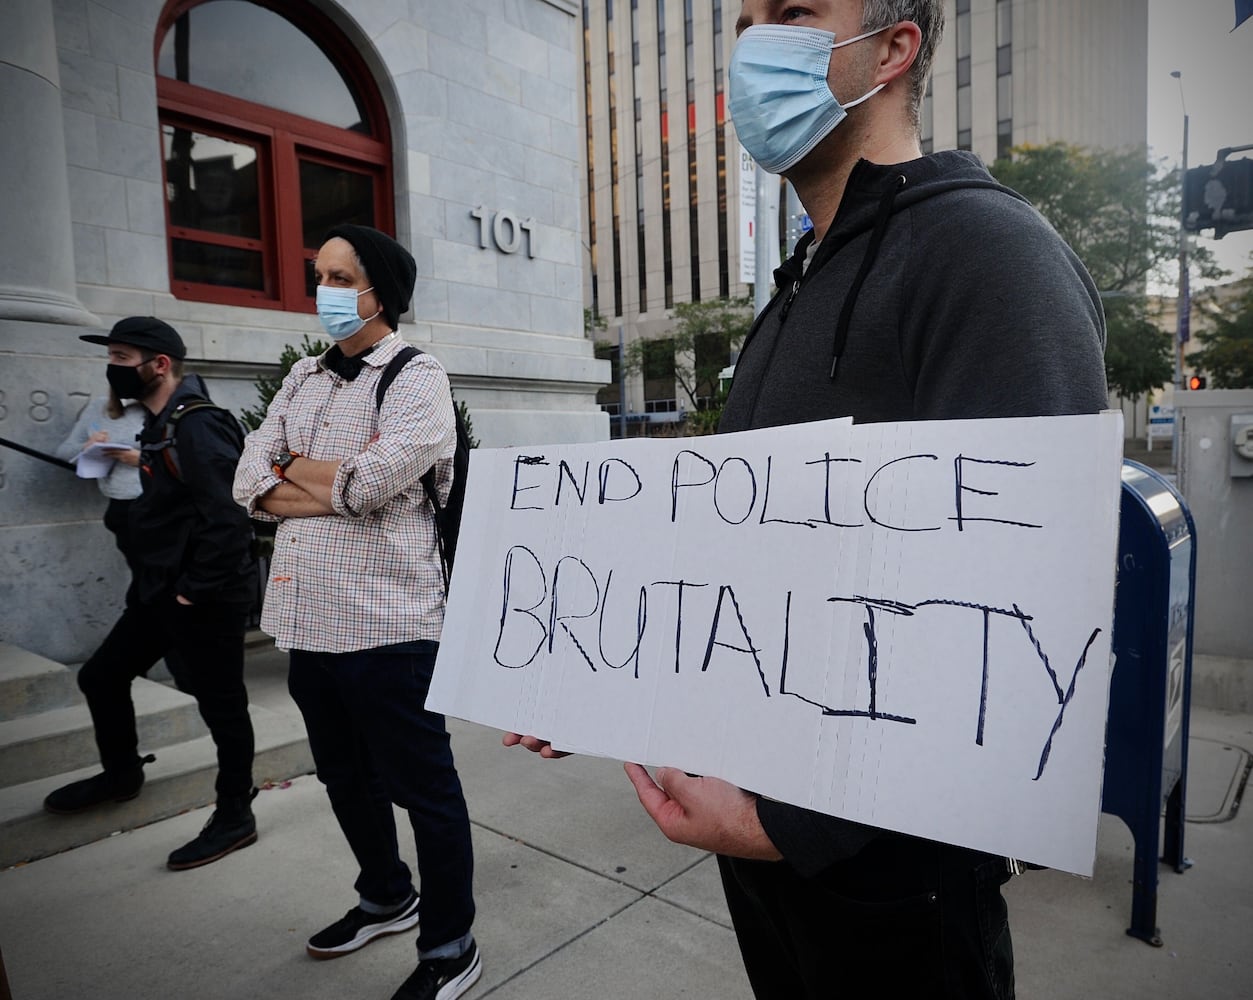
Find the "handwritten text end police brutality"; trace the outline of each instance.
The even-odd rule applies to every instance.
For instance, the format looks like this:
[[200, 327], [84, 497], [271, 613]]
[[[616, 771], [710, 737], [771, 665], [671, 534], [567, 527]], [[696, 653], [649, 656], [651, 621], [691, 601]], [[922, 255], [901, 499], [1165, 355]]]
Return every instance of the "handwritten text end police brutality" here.
[[715, 775], [762, 794], [863, 822], [1087, 873], [1094, 849], [1108, 680], [1121, 445], [1120, 417], [1100, 416], [860, 425], [843, 420], [718, 436], [476, 451], [472, 459], [462, 538], [429, 706], [449, 714], [550, 740], [558, 747]]

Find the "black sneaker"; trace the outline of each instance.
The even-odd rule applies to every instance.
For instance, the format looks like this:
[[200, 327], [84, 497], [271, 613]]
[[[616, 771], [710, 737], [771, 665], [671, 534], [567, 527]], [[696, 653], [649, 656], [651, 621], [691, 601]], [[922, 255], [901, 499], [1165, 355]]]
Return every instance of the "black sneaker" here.
[[431, 959], [420, 961], [416, 970], [405, 980], [391, 1000], [453, 1000], [467, 992], [481, 976], [482, 964], [477, 945], [473, 943], [462, 956], [451, 959]]
[[107, 771], [66, 785], [51, 792], [44, 800], [44, 806], [47, 811], [56, 814], [71, 814], [83, 811], [108, 802], [123, 802], [136, 798], [144, 783], [143, 765], [155, 761], [155, 757], [150, 754], [136, 761], [134, 766], [121, 771]]
[[200, 833], [192, 841], [171, 853], [167, 861], [167, 867], [176, 871], [186, 870], [209, 864], [236, 850], [249, 846], [257, 841], [256, 823], [249, 804], [257, 790], [253, 791], [248, 797], [224, 797], [219, 800], [214, 812]]
[[397, 910], [383, 914], [368, 913], [355, 906], [342, 918], [311, 937], [307, 943], [307, 953], [316, 959], [330, 959], [342, 956], [358, 950], [377, 937], [403, 932], [415, 926], [419, 918], [418, 912], [419, 896], [414, 890], [409, 897]]

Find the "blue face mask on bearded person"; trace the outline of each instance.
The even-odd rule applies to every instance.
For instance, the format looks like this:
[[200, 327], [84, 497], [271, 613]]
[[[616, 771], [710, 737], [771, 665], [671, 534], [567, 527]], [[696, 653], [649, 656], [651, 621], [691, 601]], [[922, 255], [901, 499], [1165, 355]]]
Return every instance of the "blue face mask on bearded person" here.
[[380, 314], [381, 309], [367, 319], [362, 319], [358, 314], [357, 300], [360, 295], [372, 290], [373, 286], [359, 292], [353, 289], [318, 285], [316, 291], [316, 307], [319, 318], [324, 328], [334, 341], [341, 341], [347, 339], [359, 332], [369, 320]]
[[848, 109], [858, 105], [884, 88], [882, 83], [855, 100], [842, 105], [828, 87], [827, 77], [831, 51], [885, 31], [889, 25], [837, 43], [833, 33], [816, 28], [776, 25], [756, 25], [743, 30], [735, 46], [729, 68], [730, 111], [739, 141], [758, 164], [771, 173], [783, 173], [801, 160], [846, 117]]

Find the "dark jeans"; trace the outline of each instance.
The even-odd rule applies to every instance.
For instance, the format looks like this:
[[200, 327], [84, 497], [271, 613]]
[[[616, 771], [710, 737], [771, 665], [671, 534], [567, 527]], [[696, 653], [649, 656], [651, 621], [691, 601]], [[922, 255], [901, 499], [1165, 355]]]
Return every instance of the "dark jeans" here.
[[135, 500], [111, 498], [108, 502], [103, 519], [104, 526], [114, 535], [117, 548], [123, 555], [130, 571], [131, 579], [128, 583], [127, 601], [128, 605], [134, 596], [132, 592], [133, 584], [138, 568], [135, 557], [130, 518], [130, 512]]
[[201, 715], [217, 747], [218, 771], [216, 786], [217, 796], [246, 796], [252, 788], [254, 738], [243, 677], [245, 608], [231, 605], [180, 606], [173, 598], [158, 605], [129, 604], [100, 647], [78, 672], [78, 683], [89, 705], [102, 764], [107, 771], [124, 770], [134, 766], [138, 760], [135, 712], [130, 692], [133, 679], [146, 673], [164, 655], [179, 689], [196, 698]]
[[1000, 886], [1009, 878], [1004, 859], [895, 834], [883, 834], [855, 856], [810, 879], [802, 878], [785, 862], [760, 862], [718, 857], [724, 888], [750, 982], [758, 1000], [900, 997], [922, 1000], [1010, 1000], [1014, 996], [1012, 945]]
[[339, 654], [291, 650], [289, 689], [304, 717], [318, 776], [325, 786], [333, 809], [361, 870], [354, 886], [362, 899], [381, 906], [401, 903], [412, 889], [412, 872], [399, 855], [392, 803], [408, 811], [416, 842], [421, 890], [419, 951], [428, 952], [469, 933], [475, 910], [472, 892], [473, 860], [468, 813], [443, 716], [424, 710], [438, 643], [421, 641]]

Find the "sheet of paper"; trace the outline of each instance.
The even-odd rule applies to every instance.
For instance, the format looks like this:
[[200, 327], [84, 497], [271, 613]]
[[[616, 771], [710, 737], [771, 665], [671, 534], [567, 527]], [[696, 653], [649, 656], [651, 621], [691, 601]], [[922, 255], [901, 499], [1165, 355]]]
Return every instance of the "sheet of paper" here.
[[452, 590], [428, 706], [446, 714], [550, 740], [556, 747], [721, 777], [763, 795], [858, 821], [1085, 874], [1092, 872], [1103, 766], [1120, 486], [1122, 416], [1110, 415], [863, 425], [832, 421], [709, 437], [473, 451]]
[[98, 479], [109, 475], [116, 460], [116, 454], [129, 446], [116, 442], [96, 442], [87, 446], [75, 459], [77, 477], [88, 479]]

